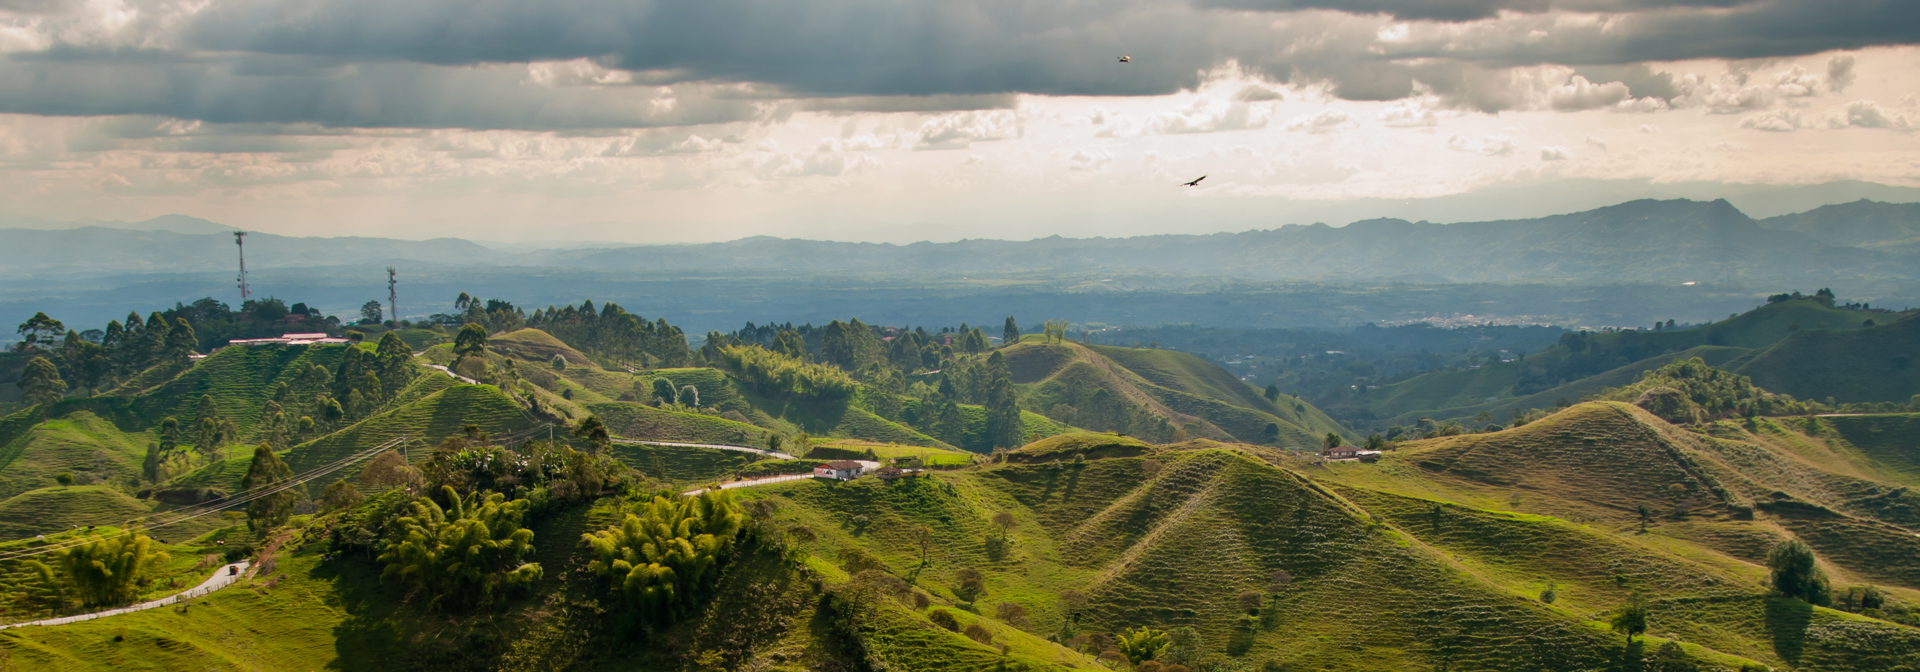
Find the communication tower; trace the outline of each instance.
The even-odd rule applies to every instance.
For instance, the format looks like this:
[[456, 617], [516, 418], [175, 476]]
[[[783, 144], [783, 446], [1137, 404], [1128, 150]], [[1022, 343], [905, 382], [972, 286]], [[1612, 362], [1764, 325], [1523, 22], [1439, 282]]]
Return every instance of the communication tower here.
[[244, 238], [248, 233], [244, 231], [235, 231], [236, 244], [239, 248], [239, 266], [238, 285], [243, 305], [250, 298], [250, 289], [246, 277], [246, 269], [244, 259]]
[[389, 305], [392, 315], [392, 320], [397, 328], [400, 320], [397, 302], [397, 288], [396, 271], [394, 267], [387, 267], [387, 271], [389, 276], [389, 288], [390, 298]]

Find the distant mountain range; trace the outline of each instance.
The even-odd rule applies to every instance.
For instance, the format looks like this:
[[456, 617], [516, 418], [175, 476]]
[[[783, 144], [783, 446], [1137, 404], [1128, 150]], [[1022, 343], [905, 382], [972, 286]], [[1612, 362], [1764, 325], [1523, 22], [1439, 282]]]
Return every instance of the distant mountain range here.
[[[1637, 200], [1582, 212], [1531, 219], [1445, 224], [1376, 218], [1337, 228], [1318, 223], [1236, 233], [1074, 239], [1055, 237], [1026, 241], [976, 240], [905, 245], [833, 242], [759, 237], [709, 244], [624, 246], [504, 251], [461, 239], [414, 241], [373, 238], [303, 238], [254, 233], [247, 240], [250, 267], [294, 267], [420, 264], [443, 267], [535, 267], [617, 271], [720, 271], [867, 272], [921, 274], [1010, 273], [1054, 270], [1147, 272], [1270, 280], [1402, 280], [1411, 282], [1588, 281], [1746, 281], [1819, 282], [1863, 278], [1920, 278], [1920, 205], [1859, 201], [1765, 219], [1750, 218], [1727, 201]], [[170, 216], [139, 222], [48, 223], [0, 229], [0, 266], [13, 278], [199, 271], [233, 265], [235, 252], [225, 226], [188, 217]]]

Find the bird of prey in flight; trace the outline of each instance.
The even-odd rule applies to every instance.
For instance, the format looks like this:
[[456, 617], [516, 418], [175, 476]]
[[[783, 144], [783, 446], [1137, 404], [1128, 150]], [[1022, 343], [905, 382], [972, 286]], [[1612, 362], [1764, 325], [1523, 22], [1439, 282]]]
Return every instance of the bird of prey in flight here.
[[1130, 55], [1124, 55], [1117, 58], [1119, 63], [1130, 63], [1131, 58]]
[[1192, 181], [1183, 184], [1180, 186], [1189, 186], [1187, 187], [1197, 186], [1202, 180], [1206, 179], [1207, 175], [1202, 175], [1202, 176]]

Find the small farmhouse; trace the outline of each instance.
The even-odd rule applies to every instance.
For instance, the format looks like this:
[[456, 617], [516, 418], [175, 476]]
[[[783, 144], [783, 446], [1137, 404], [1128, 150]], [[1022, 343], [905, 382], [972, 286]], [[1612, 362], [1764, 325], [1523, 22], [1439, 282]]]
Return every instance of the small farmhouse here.
[[864, 467], [861, 463], [849, 460], [837, 460], [817, 465], [814, 469], [813, 476], [820, 478], [825, 478], [844, 481], [856, 478], [862, 474]]
[[264, 345], [304, 345], [327, 344], [345, 344], [351, 342], [347, 339], [330, 337], [324, 333], [289, 333], [277, 338], [243, 339], [234, 339], [229, 341], [229, 345], [259, 346]]
[[1322, 457], [1327, 459], [1334, 460], [1353, 459], [1357, 458], [1361, 449], [1355, 446], [1339, 446], [1324, 449], [1322, 452]]

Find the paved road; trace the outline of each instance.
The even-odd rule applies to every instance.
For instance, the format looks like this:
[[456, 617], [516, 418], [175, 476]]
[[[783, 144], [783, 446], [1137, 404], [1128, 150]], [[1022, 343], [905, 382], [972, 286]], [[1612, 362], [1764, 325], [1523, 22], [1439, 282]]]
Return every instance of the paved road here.
[[4, 625], [0, 625], [0, 629], [28, 626], [46, 626], [66, 624], [151, 609], [174, 604], [182, 600], [200, 597], [228, 586], [240, 579], [250, 566], [250, 562], [244, 561], [223, 566], [216, 570], [212, 576], [195, 588], [156, 600], [129, 606], [94, 613]]
[[[813, 477], [811, 473], [803, 473], [726, 482], [719, 485], [718, 489], [731, 489], [756, 486], [805, 479]], [[857, 460], [863, 466], [863, 472], [874, 470], [881, 466], [880, 462]], [[682, 492], [686, 496], [692, 496], [709, 489], [708, 487], [701, 487]]]
[[446, 367], [442, 365], [432, 364], [424, 364], [429, 368], [434, 369], [459, 380], [467, 384], [480, 384], [476, 381], [452, 372]]
[[645, 440], [637, 439], [615, 438], [613, 442], [628, 445], [648, 445], [718, 449], [754, 453], [778, 459], [796, 459], [794, 456], [779, 452], [750, 447], [720, 444], [711, 444]]

